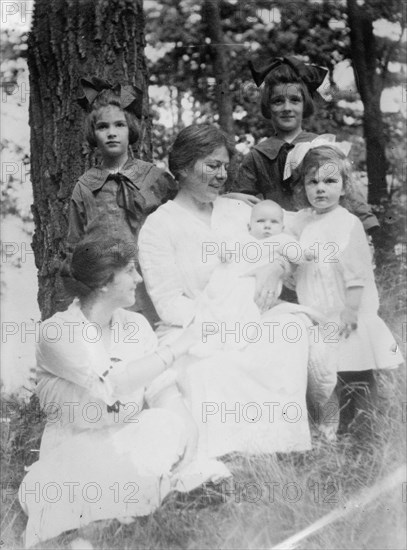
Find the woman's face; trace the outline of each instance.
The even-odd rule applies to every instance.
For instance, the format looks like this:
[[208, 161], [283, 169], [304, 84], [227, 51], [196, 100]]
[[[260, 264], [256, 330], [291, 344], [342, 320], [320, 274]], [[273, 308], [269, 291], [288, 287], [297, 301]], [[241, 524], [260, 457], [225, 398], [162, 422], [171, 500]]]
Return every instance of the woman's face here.
[[198, 159], [192, 167], [183, 170], [181, 182], [182, 189], [197, 201], [203, 203], [215, 201], [227, 178], [227, 170], [230, 158], [227, 150], [225, 146], [220, 146], [211, 153], [202, 159]]
[[277, 131], [290, 133], [300, 129], [302, 126], [304, 103], [301, 86], [296, 83], [281, 84], [274, 86], [272, 92], [270, 100], [270, 104], [271, 120], [274, 127]]
[[107, 297], [114, 307], [131, 307], [135, 302], [135, 291], [136, 287], [142, 280], [142, 278], [136, 269], [135, 262], [133, 260], [125, 267], [119, 270], [115, 273], [112, 281], [105, 285], [104, 289]]

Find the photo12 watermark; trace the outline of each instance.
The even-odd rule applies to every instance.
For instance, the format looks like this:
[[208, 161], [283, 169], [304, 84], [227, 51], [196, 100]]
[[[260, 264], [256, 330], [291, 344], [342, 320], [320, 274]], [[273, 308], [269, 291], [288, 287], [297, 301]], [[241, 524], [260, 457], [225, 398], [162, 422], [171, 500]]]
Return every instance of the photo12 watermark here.
[[[55, 344], [59, 343], [72, 344], [76, 342], [96, 343], [101, 341], [102, 337], [102, 328], [97, 322], [71, 321], [49, 321], [23, 322], [19, 323], [12, 321], [5, 321], [1, 323], [1, 342], [5, 344], [13, 340], [24, 344], [28, 342]], [[140, 325], [136, 322], [112, 322], [109, 326], [112, 342], [117, 343], [132, 344], [139, 343], [138, 335], [140, 331]]]
[[90, 504], [94, 504], [110, 502], [112, 504], [138, 504], [140, 501], [137, 495], [141, 496], [139, 484], [134, 481], [120, 482], [114, 482], [110, 484], [102, 485], [95, 481], [90, 480], [86, 482], [72, 481], [57, 482], [52, 480], [46, 483], [35, 482], [30, 483], [23, 481], [19, 486], [10, 482], [1, 482], [1, 500], [3, 504], [7, 503], [11, 498], [13, 499], [17, 496], [22, 504], [39, 503], [55, 504], [62, 501], [71, 504], [78, 501], [82, 501]]
[[[336, 505], [340, 503], [343, 498], [340, 483], [332, 477], [325, 482], [317, 481], [310, 479], [305, 486], [297, 481], [288, 481], [284, 482], [271, 480], [257, 481], [244, 481], [226, 480], [220, 483], [216, 488], [216, 493], [223, 503], [232, 501], [238, 503], [251, 503], [255, 504], [260, 502], [270, 504], [285, 502], [289, 504], [296, 504], [307, 500], [316, 504]], [[202, 497], [209, 500], [213, 495], [213, 490], [212, 486], [208, 484], [204, 484], [202, 490]]]
[[240, 402], [225, 402], [203, 401], [201, 408], [201, 419], [204, 424], [209, 423], [243, 423], [254, 424], [262, 421], [264, 422], [273, 423], [277, 420], [282, 420], [288, 423], [296, 423], [302, 419], [307, 413], [298, 403], [293, 401], [284, 403], [276, 402], [264, 402], [260, 403], [253, 401], [244, 403]]

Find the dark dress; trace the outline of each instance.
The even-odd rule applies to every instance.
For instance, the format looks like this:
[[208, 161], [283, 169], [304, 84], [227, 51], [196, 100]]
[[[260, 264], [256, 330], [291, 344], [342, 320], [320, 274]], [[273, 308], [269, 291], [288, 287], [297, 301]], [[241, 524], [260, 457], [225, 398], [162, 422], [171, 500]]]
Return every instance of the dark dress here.
[[[174, 198], [177, 190], [177, 186], [171, 175], [158, 168], [152, 164], [138, 159], [129, 159], [118, 174], [112, 174], [106, 169], [94, 167], [85, 172], [79, 179], [74, 188], [70, 202], [68, 235], [67, 240], [67, 253], [71, 254], [75, 246], [84, 236], [101, 238], [101, 227], [104, 235], [111, 236], [116, 235], [128, 245], [136, 250], [138, 233], [146, 217], [167, 200]], [[141, 312], [152, 324], [159, 319], [145, 289], [144, 283], [137, 285], [135, 310]]]

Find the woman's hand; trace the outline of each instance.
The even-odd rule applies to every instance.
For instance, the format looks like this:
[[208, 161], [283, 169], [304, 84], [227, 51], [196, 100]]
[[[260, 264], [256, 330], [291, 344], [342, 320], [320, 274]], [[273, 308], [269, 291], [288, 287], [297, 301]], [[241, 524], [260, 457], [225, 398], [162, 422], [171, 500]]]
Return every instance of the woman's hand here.
[[269, 309], [275, 304], [278, 297], [278, 290], [285, 272], [285, 270], [281, 262], [276, 262], [257, 269], [253, 274], [256, 278], [256, 289], [254, 299], [262, 314]]
[[250, 195], [243, 193], [228, 193], [224, 195], [221, 196], [223, 197], [242, 201], [252, 207], [253, 206], [258, 203], [262, 200], [256, 197], [257, 196]]

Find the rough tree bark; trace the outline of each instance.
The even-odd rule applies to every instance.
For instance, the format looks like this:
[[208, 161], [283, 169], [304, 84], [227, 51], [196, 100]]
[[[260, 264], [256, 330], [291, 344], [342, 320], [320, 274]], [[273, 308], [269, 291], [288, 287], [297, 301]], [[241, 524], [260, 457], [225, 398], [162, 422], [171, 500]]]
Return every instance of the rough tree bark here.
[[234, 136], [233, 106], [232, 95], [230, 92], [230, 81], [226, 50], [220, 16], [219, 4], [218, 0], [205, 0], [202, 6], [203, 24], [204, 22], [207, 37], [211, 39], [210, 50], [212, 54], [214, 74], [216, 82], [216, 99], [219, 116], [219, 124], [221, 128], [231, 136]]
[[364, 107], [364, 114], [363, 118], [364, 132], [366, 142], [367, 170], [369, 182], [369, 202], [378, 204], [387, 194], [386, 177], [386, 171], [387, 165], [385, 149], [385, 141], [382, 116], [380, 105], [380, 100], [383, 89], [383, 80], [377, 70], [377, 49], [375, 37], [373, 33], [373, 20], [368, 10], [358, 6], [356, 0], [347, 0], [348, 15], [350, 31], [352, 62], [357, 85]]
[[[32, 28], [28, 45], [28, 64], [30, 76], [30, 105], [29, 110], [31, 133], [31, 161], [34, 198], [33, 210], [35, 225], [33, 244], [39, 285], [38, 302], [44, 319], [63, 306], [61, 295], [61, 283], [57, 275], [60, 261], [64, 253], [69, 201], [73, 187], [79, 175], [87, 168], [92, 160], [83, 138], [83, 125], [85, 114], [76, 103], [79, 92], [79, 77], [87, 75], [95, 75], [115, 82], [119, 81], [125, 84], [136, 84], [144, 90], [143, 114], [147, 115], [148, 109], [147, 84], [147, 72], [144, 54], [144, 18], [141, 0], [36, 0]], [[134, 153], [148, 161], [151, 157], [150, 123], [147, 116], [142, 117], [140, 146]]]

